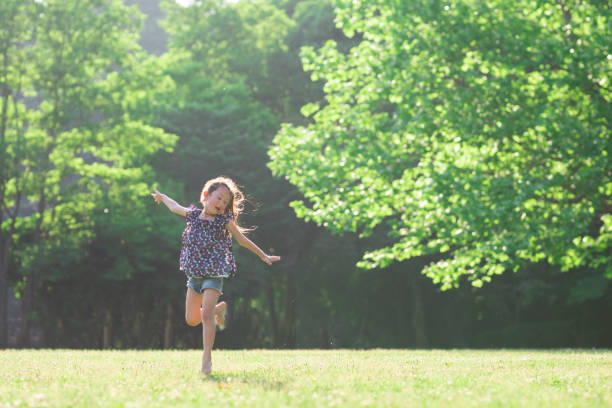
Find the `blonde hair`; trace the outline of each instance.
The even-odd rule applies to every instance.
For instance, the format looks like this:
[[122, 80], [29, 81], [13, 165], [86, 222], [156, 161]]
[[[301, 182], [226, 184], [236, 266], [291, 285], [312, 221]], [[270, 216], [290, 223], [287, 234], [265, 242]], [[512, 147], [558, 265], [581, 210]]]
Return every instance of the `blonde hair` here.
[[230, 199], [226, 211], [231, 211], [233, 214], [233, 220], [238, 229], [243, 233], [253, 230], [253, 228], [247, 228], [241, 227], [238, 223], [238, 218], [240, 214], [244, 212], [244, 205], [245, 199], [244, 195], [236, 183], [231, 178], [224, 176], [221, 176], [208, 180], [203, 187], [201, 192], [200, 201], [203, 207], [206, 199], [205, 192], [208, 197], [216, 190], [224, 186], [230, 193]]

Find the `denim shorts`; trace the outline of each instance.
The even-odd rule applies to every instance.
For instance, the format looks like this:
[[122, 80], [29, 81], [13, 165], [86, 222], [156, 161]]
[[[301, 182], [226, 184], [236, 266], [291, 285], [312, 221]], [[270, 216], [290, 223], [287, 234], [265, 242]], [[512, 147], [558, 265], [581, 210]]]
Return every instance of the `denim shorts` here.
[[192, 288], [195, 292], [199, 294], [203, 293], [205, 289], [210, 288], [217, 290], [221, 294], [223, 294], [223, 278], [221, 277], [218, 278], [214, 277], [189, 277], [186, 286]]

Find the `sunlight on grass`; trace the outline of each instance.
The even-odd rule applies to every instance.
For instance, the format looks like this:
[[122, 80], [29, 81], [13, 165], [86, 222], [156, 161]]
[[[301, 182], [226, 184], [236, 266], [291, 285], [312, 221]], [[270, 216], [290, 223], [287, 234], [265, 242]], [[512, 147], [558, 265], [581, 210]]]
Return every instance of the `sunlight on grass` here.
[[562, 350], [558, 351], [458, 350], [330, 350], [285, 350], [213, 351], [214, 374], [207, 378], [199, 376], [200, 351], [146, 351], [0, 350], [0, 407], [31, 406], [120, 406], [133, 407], [198, 406], [213, 403], [217, 406], [277, 407], [294, 406], [365, 406], [441, 406], [464, 407], [489, 406], [578, 406], [591, 407], [612, 405], [612, 352], [605, 351]]

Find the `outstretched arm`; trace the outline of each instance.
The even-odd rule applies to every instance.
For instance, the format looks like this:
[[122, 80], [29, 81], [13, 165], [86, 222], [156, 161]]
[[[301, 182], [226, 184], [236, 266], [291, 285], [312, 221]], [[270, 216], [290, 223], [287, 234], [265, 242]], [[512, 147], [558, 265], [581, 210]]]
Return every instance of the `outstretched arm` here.
[[269, 265], [280, 260], [280, 256], [270, 256], [265, 253], [255, 244], [242, 233], [231, 219], [227, 225], [228, 230], [240, 245], [250, 250], [260, 257], [261, 260]]
[[154, 193], [151, 194], [157, 204], [163, 202], [167, 206], [169, 210], [176, 214], [180, 215], [185, 216], [188, 210], [188, 209], [180, 205], [175, 201], [166, 195], [161, 193], [156, 189], [154, 189]]

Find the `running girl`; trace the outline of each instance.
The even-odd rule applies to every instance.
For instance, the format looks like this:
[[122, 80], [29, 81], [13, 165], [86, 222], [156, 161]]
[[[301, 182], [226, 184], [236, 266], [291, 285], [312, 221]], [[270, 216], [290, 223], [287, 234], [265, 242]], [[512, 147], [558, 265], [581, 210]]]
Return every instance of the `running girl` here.
[[200, 199], [203, 209], [192, 206], [185, 208], [169, 197], [155, 189], [152, 195], [156, 203], [164, 203], [172, 212], [186, 217], [186, 227], [182, 236], [182, 246], [180, 254], [180, 268], [187, 276], [186, 309], [185, 319], [190, 326], [197, 326], [201, 321], [203, 328], [203, 343], [202, 374], [209, 375], [212, 370], [212, 362], [211, 353], [215, 336], [215, 322], [223, 329], [225, 321], [226, 302], [216, 303], [222, 292], [224, 278], [233, 277], [236, 273], [236, 265], [232, 247], [232, 236], [242, 246], [247, 248], [259, 256], [261, 260], [269, 265], [281, 259], [277, 256], [269, 256], [243, 234], [246, 230], [239, 226], [238, 217], [243, 210], [244, 196], [234, 181], [226, 177], [217, 177], [206, 182], [202, 190]]

